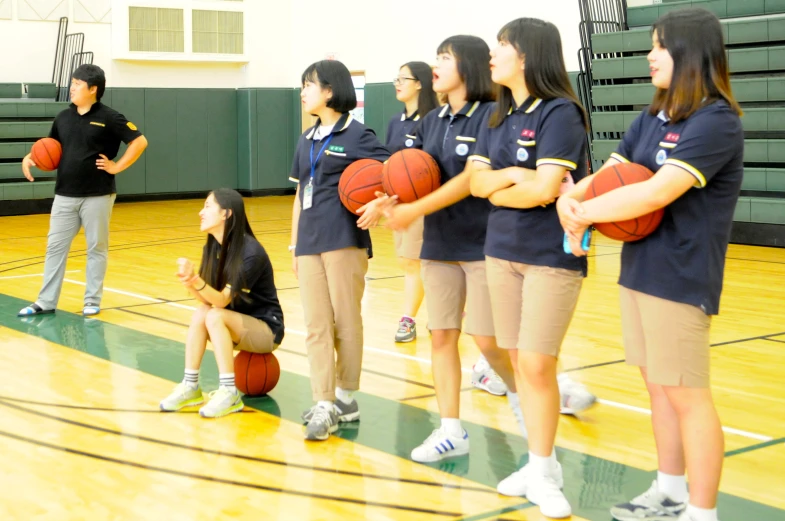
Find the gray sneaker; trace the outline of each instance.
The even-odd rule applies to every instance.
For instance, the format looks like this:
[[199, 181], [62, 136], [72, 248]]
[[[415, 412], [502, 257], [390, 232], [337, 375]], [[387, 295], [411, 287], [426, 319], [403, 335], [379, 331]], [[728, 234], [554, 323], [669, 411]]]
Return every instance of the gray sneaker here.
[[417, 336], [415, 321], [407, 317], [402, 317], [399, 322], [399, 326], [395, 336], [395, 342], [400, 343], [405, 343], [414, 341]]
[[219, 389], [209, 394], [210, 400], [206, 405], [199, 409], [199, 413], [202, 417], [211, 418], [216, 418], [224, 416], [228, 414], [241, 411], [244, 405], [239, 392], [232, 392], [224, 387], [219, 387]]
[[597, 397], [590, 392], [583, 384], [573, 381], [566, 372], [558, 375], [558, 384], [560, 392], [560, 399], [561, 403], [560, 410], [560, 414], [573, 415], [586, 410], [595, 405], [597, 401]]
[[334, 433], [338, 428], [338, 417], [334, 409], [327, 409], [318, 405], [313, 411], [310, 419], [305, 427], [305, 439], [310, 440], [324, 441], [328, 439], [331, 433]]
[[170, 412], [177, 411], [185, 407], [200, 405], [204, 402], [203, 393], [199, 387], [193, 388], [189, 386], [184, 382], [180, 382], [175, 388], [172, 393], [160, 402], [159, 406], [161, 411]]
[[618, 521], [669, 521], [678, 520], [680, 515], [686, 508], [686, 503], [679, 503], [672, 500], [669, 497], [659, 490], [656, 479], [647, 491], [631, 500], [629, 503], [625, 503], [614, 506], [610, 510], [611, 515]]
[[[337, 399], [333, 403], [334, 411], [338, 417], [338, 423], [345, 423], [358, 421], [360, 417], [359, 407], [357, 401], [353, 399], [350, 404], [346, 404]], [[304, 411], [301, 417], [304, 423], [308, 423], [312, 417], [316, 408], [320, 406], [315, 405], [308, 410]]]

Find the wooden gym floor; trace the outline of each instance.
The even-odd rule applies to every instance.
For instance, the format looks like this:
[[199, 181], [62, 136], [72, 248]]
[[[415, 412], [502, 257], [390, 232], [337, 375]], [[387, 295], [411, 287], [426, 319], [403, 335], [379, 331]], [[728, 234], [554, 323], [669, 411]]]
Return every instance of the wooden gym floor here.
[[[19, 320], [15, 314], [36, 297], [41, 283], [49, 216], [0, 217], [0, 445], [2, 454], [0, 520], [132, 520], [263, 519], [302, 520], [391, 519], [534, 520], [542, 517], [525, 499], [497, 496], [494, 485], [518, 466], [527, 449], [504, 400], [470, 388], [469, 373], [478, 353], [469, 338], [460, 341], [465, 380], [461, 412], [472, 442], [471, 456], [425, 465], [411, 462], [407, 454], [438, 424], [424, 308], [417, 317], [422, 329], [416, 343], [396, 345], [392, 340], [400, 314], [402, 281], [394, 256], [390, 231], [380, 228], [373, 230], [375, 258], [371, 261], [364, 303], [366, 342], [359, 423], [345, 426], [326, 443], [305, 443], [298, 415], [311, 404], [299, 292], [286, 247], [289, 241], [291, 196], [247, 199], [252, 227], [272, 258], [288, 331], [278, 355], [283, 371], [280, 382], [267, 398], [246, 399], [246, 411], [210, 422], [193, 413], [158, 413], [157, 404], [182, 377], [183, 341], [193, 305], [174, 276], [176, 257], [199, 259], [204, 238], [197, 226], [202, 200], [117, 204], [112, 217], [110, 255], [102, 313], [95, 320], [80, 317], [84, 287], [85, 245], [82, 233], [74, 240], [58, 314]], [[728, 257], [722, 313], [713, 323], [713, 389], [726, 432], [727, 452], [719, 510], [722, 521], [772, 521], [785, 519], [785, 388], [782, 384], [785, 367], [785, 250], [731, 245]], [[608, 508], [647, 489], [655, 475], [656, 463], [646, 395], [637, 371], [622, 363], [617, 282], [620, 245], [597, 237], [578, 310], [563, 349], [562, 367], [600, 396], [602, 402], [579, 418], [561, 417], [557, 454], [564, 467], [566, 490], [577, 520], [609, 520]], [[217, 369], [209, 351], [201, 372], [206, 391], [216, 387]]]

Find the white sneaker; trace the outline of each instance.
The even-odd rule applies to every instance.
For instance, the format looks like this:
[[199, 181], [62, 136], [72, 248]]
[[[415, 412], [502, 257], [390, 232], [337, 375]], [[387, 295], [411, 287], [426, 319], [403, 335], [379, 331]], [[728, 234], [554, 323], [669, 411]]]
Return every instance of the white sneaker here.
[[433, 431], [431, 435], [419, 446], [412, 450], [411, 457], [414, 461], [421, 462], [433, 462], [452, 457], [468, 454], [469, 450], [469, 444], [468, 433], [463, 429], [461, 437], [453, 436], [440, 428]]
[[532, 503], [538, 505], [542, 514], [547, 517], [552, 518], [566, 518], [571, 516], [571, 507], [561, 489], [564, 483], [558, 483], [552, 476], [541, 476], [535, 477], [530, 475], [526, 494], [526, 498]]
[[591, 393], [586, 386], [573, 380], [566, 373], [562, 373], [557, 376], [560, 395], [560, 400], [561, 406], [560, 410], [561, 414], [566, 414], [573, 415], [581, 412], [593, 406], [597, 400], [596, 396]]
[[[672, 500], [664, 493], [660, 491], [656, 479], [647, 491], [633, 499], [628, 503], [618, 504], [610, 509], [610, 513], [617, 521], [684, 521], [686, 503], [679, 503]], [[685, 517], [686, 521], [691, 521], [689, 517]]]
[[[531, 472], [531, 468], [528, 464], [512, 474], [500, 482], [497, 486], [497, 492], [502, 495], [513, 497], [521, 497], [527, 494]], [[557, 462], [556, 467], [551, 477], [560, 488], [563, 487], [563, 474], [561, 464]]]
[[494, 370], [487, 366], [487, 368], [479, 367], [478, 369], [478, 365], [488, 365], [486, 364], [476, 364], [473, 367], [471, 382], [474, 387], [485, 391], [493, 395], [500, 396], [506, 395], [507, 391], [507, 386]]

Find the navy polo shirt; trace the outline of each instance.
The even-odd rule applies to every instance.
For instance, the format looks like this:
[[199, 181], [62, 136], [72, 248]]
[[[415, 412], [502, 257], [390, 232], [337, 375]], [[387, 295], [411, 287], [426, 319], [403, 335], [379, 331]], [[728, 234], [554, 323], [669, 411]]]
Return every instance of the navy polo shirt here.
[[[576, 183], [586, 176], [586, 132], [580, 108], [572, 101], [564, 98], [546, 100], [530, 97], [519, 107], [510, 111], [498, 127], [490, 128], [486, 122], [479, 137], [475, 153], [472, 160], [489, 164], [494, 171], [509, 167], [520, 167], [533, 170], [542, 165], [552, 164], [565, 167]], [[489, 218], [484, 252], [488, 256], [519, 263], [580, 271], [586, 276], [587, 258], [565, 254], [563, 248], [564, 231], [560, 223], [555, 204], [549, 204], [544, 207], [521, 209], [493, 206]]]
[[744, 135], [740, 118], [725, 101], [717, 101], [698, 110], [688, 118], [672, 124], [663, 113], [655, 116], [644, 110], [630, 126], [613, 157], [622, 162], [636, 162], [655, 172], [664, 164], [680, 167], [695, 177], [695, 186], [665, 208], [662, 223], [652, 234], [642, 240], [623, 244], [620, 284], [627, 288], [664, 299], [697, 306], [709, 315], [718, 314], [726, 253], [735, 209], [742, 184]]
[[59, 113], [54, 120], [49, 136], [62, 144], [62, 156], [57, 171], [55, 194], [63, 196], [78, 197], [102, 196], [116, 193], [115, 176], [97, 168], [96, 163], [101, 153], [112, 160], [117, 156], [121, 142], [129, 143], [142, 135], [134, 124], [128, 121], [123, 115], [100, 102], [95, 102], [87, 113], [80, 115], [74, 103]]
[[393, 154], [405, 148], [410, 148], [414, 146], [416, 138], [414, 134], [415, 129], [421, 118], [416, 111], [411, 116], [407, 117], [405, 112], [391, 118], [387, 128], [386, 139], [386, 148]]
[[[350, 247], [366, 248], [371, 257], [371, 241], [369, 232], [356, 227], [358, 217], [343, 206], [338, 193], [338, 185], [342, 173], [350, 164], [360, 159], [369, 158], [384, 162], [390, 155], [387, 149], [380, 143], [372, 130], [354, 119], [349, 113], [344, 113], [334, 126], [331, 133], [332, 138], [316, 164], [313, 186], [312, 208], [301, 210], [299, 221], [295, 256], [314, 255]], [[300, 184], [300, 202], [302, 206], [305, 189], [309, 182], [311, 167], [310, 158], [311, 144], [314, 144], [313, 156], [315, 160], [327, 136], [319, 140], [313, 139], [319, 121], [316, 126], [312, 127], [299, 138], [289, 179]]]
[[[487, 199], [471, 196], [425, 217], [421, 259], [442, 261], [484, 261], [483, 247], [485, 242], [488, 215], [492, 206]], [[434, 110], [425, 116], [416, 130], [414, 146], [423, 150], [434, 158], [441, 170], [441, 185], [463, 172], [468, 158], [472, 154], [487, 112], [494, 107], [494, 102], [469, 102], [456, 114], [451, 114], [449, 105], [445, 105], [441, 110]]]

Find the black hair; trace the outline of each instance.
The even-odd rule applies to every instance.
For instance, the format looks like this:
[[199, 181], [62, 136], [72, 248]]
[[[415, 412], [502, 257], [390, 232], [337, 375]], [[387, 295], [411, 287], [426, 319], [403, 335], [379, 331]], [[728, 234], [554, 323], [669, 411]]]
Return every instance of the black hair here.
[[[524, 59], [525, 63], [523, 75], [526, 88], [532, 96], [545, 100], [560, 98], [567, 98], [576, 105], [581, 113], [584, 125], [588, 130], [588, 117], [571, 85], [564, 61], [561, 41], [558, 29], [554, 24], [535, 18], [520, 18], [507, 23], [497, 34], [497, 40], [509, 42]], [[507, 115], [514, 102], [511, 90], [507, 87], [498, 85], [497, 109], [491, 116], [489, 123], [492, 128], [498, 127]]]
[[75, 69], [71, 77], [77, 80], [83, 81], [87, 83], [88, 89], [94, 86], [97, 87], [96, 96], [96, 100], [100, 101], [105, 91], [106, 80], [104, 71], [96, 65], [90, 64], [84, 64]]
[[439, 106], [438, 100], [436, 94], [433, 89], [433, 72], [431, 68], [426, 62], [414, 61], [405, 64], [400, 68], [407, 67], [416, 81], [420, 82], [421, 86], [418, 97], [418, 102], [417, 111], [420, 116], [424, 116], [429, 112]]
[[220, 292], [227, 284], [231, 286], [231, 295], [233, 300], [239, 297], [246, 298], [242, 291], [245, 284], [243, 273], [243, 254], [246, 237], [255, 237], [248, 221], [242, 196], [236, 190], [225, 188], [221, 188], [210, 192], [220, 208], [229, 212], [224, 227], [224, 234], [220, 244], [212, 235], [208, 234], [199, 270], [200, 275], [209, 285]]
[[741, 109], [733, 96], [729, 76], [728, 62], [724, 45], [722, 27], [716, 15], [703, 8], [688, 8], [669, 12], [662, 16], [653, 24], [652, 33], [657, 35], [660, 47], [667, 50], [673, 60], [673, 69], [670, 87], [666, 89], [657, 89], [649, 112], [654, 115], [663, 109], [674, 123], [685, 119], [701, 107], [723, 98], [737, 114], [742, 115]]
[[332, 89], [332, 96], [327, 102], [326, 106], [340, 113], [346, 113], [356, 108], [357, 104], [356, 94], [350, 71], [342, 62], [334, 60], [322, 60], [312, 64], [302, 73], [301, 83], [304, 87], [305, 82], [318, 83], [322, 89], [328, 88]]
[[437, 50], [437, 54], [449, 53], [455, 57], [457, 64], [457, 69], [461, 79], [466, 84], [467, 101], [491, 101], [495, 99], [490, 69], [490, 50], [486, 42], [479, 37], [466, 35], [457, 35], [448, 38], [441, 43]]

